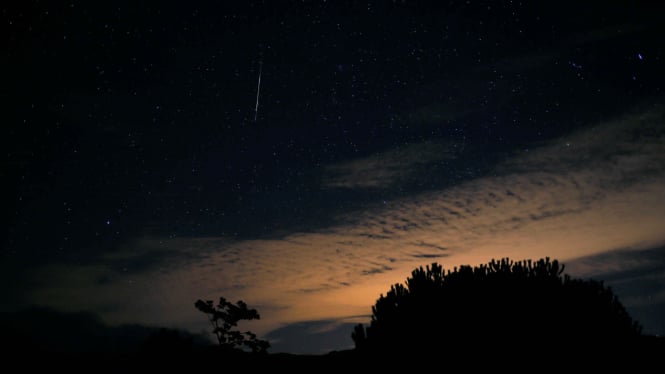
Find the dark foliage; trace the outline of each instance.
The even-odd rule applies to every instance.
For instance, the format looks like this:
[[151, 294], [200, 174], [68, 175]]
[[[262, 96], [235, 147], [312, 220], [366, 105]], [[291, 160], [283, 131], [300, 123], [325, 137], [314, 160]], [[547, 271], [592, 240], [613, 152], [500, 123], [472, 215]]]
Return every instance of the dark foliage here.
[[374, 351], [427, 352], [445, 347], [460, 350], [485, 348], [490, 349], [503, 348], [507, 345], [533, 348], [563, 344], [580, 345], [596, 342], [628, 341], [641, 335], [641, 327], [633, 321], [612, 291], [598, 281], [575, 279], [563, 274], [563, 265], [546, 258], [534, 262], [530, 260], [516, 262], [504, 259], [475, 267], [465, 266], [446, 272], [437, 262], [428, 267], [415, 269], [404, 284], [395, 284], [385, 296], [381, 295], [372, 309], [372, 319], [369, 328], [359, 324], [352, 334], [357, 350]]
[[247, 348], [256, 353], [265, 353], [270, 346], [269, 342], [264, 340], [258, 339], [256, 335], [249, 331], [243, 332], [234, 330], [240, 320], [248, 320], [261, 319], [256, 309], [249, 309], [244, 301], [238, 301], [235, 305], [221, 296], [219, 303], [215, 306], [211, 300], [204, 301], [199, 299], [195, 304], [196, 308], [207, 315], [213, 327], [213, 332], [216, 336], [220, 347], [228, 349]]

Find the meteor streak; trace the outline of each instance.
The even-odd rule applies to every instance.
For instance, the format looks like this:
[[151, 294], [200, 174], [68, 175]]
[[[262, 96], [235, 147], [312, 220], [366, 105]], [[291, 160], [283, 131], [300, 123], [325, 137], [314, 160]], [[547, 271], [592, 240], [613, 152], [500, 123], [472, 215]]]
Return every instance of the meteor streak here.
[[261, 83], [262, 67], [262, 61], [260, 61], [260, 65], [259, 72], [257, 87], [256, 101], [255, 108], [255, 113], [254, 122], [258, 121], [257, 120], [259, 104], [260, 88]]

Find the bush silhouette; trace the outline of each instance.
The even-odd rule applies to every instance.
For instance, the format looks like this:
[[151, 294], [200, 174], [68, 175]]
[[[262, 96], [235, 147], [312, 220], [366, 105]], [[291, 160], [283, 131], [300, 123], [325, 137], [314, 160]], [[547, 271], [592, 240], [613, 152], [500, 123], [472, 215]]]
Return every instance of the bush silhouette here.
[[547, 258], [533, 262], [529, 260], [515, 262], [504, 259], [475, 267], [463, 266], [447, 272], [437, 263], [416, 269], [404, 284], [395, 284], [385, 296], [381, 295], [372, 309], [372, 318], [369, 327], [357, 325], [352, 335], [357, 351], [374, 351], [425, 352], [442, 348], [467, 349], [471, 348], [502, 349], [507, 344], [531, 348], [557, 345], [564, 341], [571, 346], [586, 344], [593, 342], [607, 344], [612, 341], [621, 341], [641, 335], [641, 327], [633, 321], [612, 291], [601, 282], [577, 279], [562, 274], [564, 266]]
[[195, 307], [202, 312], [208, 315], [208, 318], [213, 327], [213, 332], [216, 336], [220, 347], [227, 349], [235, 349], [248, 348], [255, 353], [265, 353], [270, 346], [269, 342], [258, 339], [256, 335], [249, 331], [243, 332], [233, 330], [237, 325], [240, 320], [246, 320], [261, 319], [256, 309], [249, 309], [246, 304], [242, 300], [238, 301], [235, 305], [221, 296], [218, 305], [214, 306], [213, 301], [209, 300], [205, 301], [199, 300], [195, 303]]

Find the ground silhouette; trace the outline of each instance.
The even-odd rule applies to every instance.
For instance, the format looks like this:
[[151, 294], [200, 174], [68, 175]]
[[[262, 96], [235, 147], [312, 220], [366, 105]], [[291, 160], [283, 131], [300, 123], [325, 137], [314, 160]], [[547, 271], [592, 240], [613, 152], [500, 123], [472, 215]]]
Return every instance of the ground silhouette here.
[[560, 351], [564, 348], [571, 352], [578, 352], [588, 347], [629, 345], [641, 335], [641, 327], [629, 315], [612, 291], [601, 282], [571, 278], [563, 273], [564, 267], [557, 261], [547, 258], [536, 261], [527, 260], [515, 262], [508, 259], [497, 260], [476, 267], [466, 266], [447, 271], [437, 264], [414, 270], [404, 284], [395, 284], [385, 296], [381, 295], [372, 309], [372, 318], [369, 326], [357, 325], [352, 335], [357, 351], [379, 353], [441, 354], [472, 351], [493, 352], [512, 350], [519, 351]]
[[[388, 293], [380, 296], [373, 308], [372, 320], [369, 326], [357, 325], [352, 335], [357, 348], [318, 355], [302, 355], [266, 352], [267, 346], [253, 334], [235, 331], [240, 320], [258, 318], [258, 312], [241, 302], [233, 304], [222, 298], [217, 305], [210, 301], [198, 301], [195, 306], [211, 319], [218, 341], [213, 345], [200, 336], [167, 329], [135, 328], [141, 334], [129, 334], [127, 328], [108, 328], [88, 314], [37, 313], [29, 311], [18, 314], [0, 314], [0, 332], [5, 346], [0, 352], [6, 363], [16, 364], [25, 369], [67, 368], [68, 372], [137, 372], [170, 371], [202, 372], [231, 368], [248, 372], [286, 369], [292, 372], [367, 370], [372, 372], [393, 371], [400, 368], [440, 370], [451, 367], [464, 367], [473, 371], [498, 370], [513, 372], [529, 372], [577, 368], [598, 371], [623, 367], [637, 373], [660, 363], [665, 352], [665, 338], [641, 335], [640, 327], [628, 314], [612, 291], [601, 282], [571, 278], [563, 274], [563, 264], [547, 259], [516, 262], [505, 259], [474, 267], [466, 266], [447, 271], [435, 263], [428, 267], [415, 269], [405, 283], [393, 285]], [[118, 337], [142, 336], [128, 344]]]

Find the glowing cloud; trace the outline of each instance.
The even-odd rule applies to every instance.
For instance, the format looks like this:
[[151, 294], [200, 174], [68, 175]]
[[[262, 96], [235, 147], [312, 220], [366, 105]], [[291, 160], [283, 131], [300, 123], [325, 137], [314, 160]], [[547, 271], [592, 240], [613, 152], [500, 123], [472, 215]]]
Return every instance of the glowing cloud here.
[[[665, 136], [662, 111], [654, 109], [587, 129], [538, 148], [518, 154], [496, 167], [496, 175], [468, 181], [450, 188], [395, 200], [338, 217], [339, 224], [316, 232], [293, 233], [277, 239], [232, 241], [221, 238], [176, 239], [144, 238], [135, 243], [123, 253], [103, 260], [106, 265], [149, 253], [162, 253], [162, 261], [147, 270], [125, 273], [112, 266], [80, 266], [64, 271], [43, 271], [49, 281], [34, 290], [32, 297], [42, 300], [48, 299], [62, 307], [72, 304], [72, 300], [83, 300], [112, 322], [134, 321], [190, 327], [197, 332], [206, 327], [192, 306], [196, 298], [215, 298], [221, 295], [231, 299], [242, 299], [260, 310], [263, 317], [253, 328], [264, 334], [290, 323], [314, 320], [334, 320], [350, 316], [367, 315], [374, 300], [393, 283], [402, 281], [414, 267], [436, 261], [449, 268], [462, 264], [475, 264], [499, 257], [527, 258], [554, 257], [564, 261], [618, 249], [635, 249], [655, 247], [665, 243], [665, 199]], [[403, 176], [413, 165], [447, 154], [438, 146], [414, 146], [332, 166], [326, 170], [328, 187], [374, 187], [386, 185]], [[61, 274], [78, 274], [75, 281]]]

